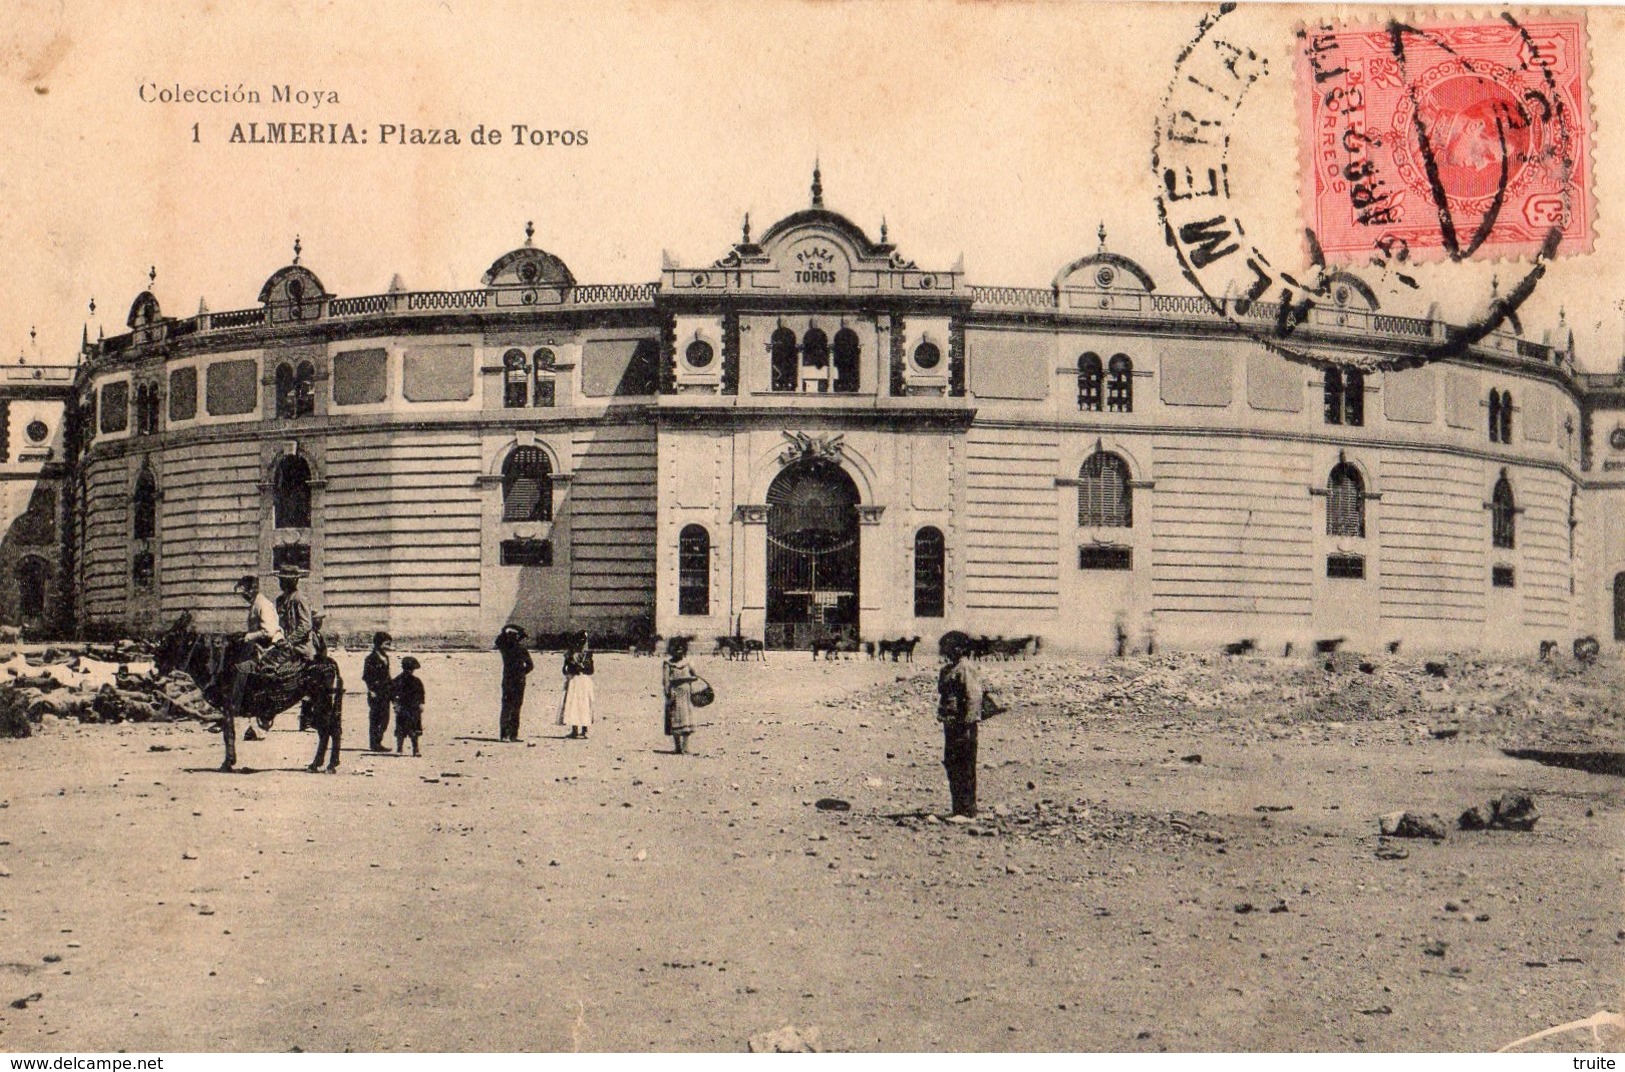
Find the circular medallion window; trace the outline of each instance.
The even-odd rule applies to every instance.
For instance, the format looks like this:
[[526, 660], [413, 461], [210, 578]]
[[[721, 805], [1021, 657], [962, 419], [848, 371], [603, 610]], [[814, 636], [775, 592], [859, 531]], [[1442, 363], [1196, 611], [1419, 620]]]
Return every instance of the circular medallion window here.
[[49, 428], [43, 421], [33, 420], [26, 427], [25, 432], [30, 442], [39, 443], [45, 441], [49, 434]]
[[707, 273], [695, 273], [691, 279], [691, 285], [696, 288], [707, 287], [709, 280]]
[[1610, 435], [1610, 444], [1616, 450], [1625, 450], [1625, 427], [1616, 427]]
[[697, 340], [687, 347], [685, 354], [687, 364], [694, 369], [703, 369], [709, 367], [714, 358], [714, 349], [709, 343]]
[[534, 284], [538, 278], [539, 272], [537, 265], [533, 262], [526, 262], [519, 267], [518, 274], [522, 282], [529, 284]]
[[1116, 274], [1113, 268], [1106, 266], [1102, 266], [1097, 270], [1095, 278], [1098, 285], [1102, 287], [1109, 287], [1114, 283]]
[[941, 351], [936, 345], [930, 342], [922, 342], [916, 348], [913, 355], [913, 360], [916, 367], [923, 371], [931, 371], [938, 367], [941, 361]]
[[295, 279], [289, 281], [287, 285], [287, 294], [290, 301], [295, 304], [301, 303], [304, 295], [304, 287], [302, 281]]
[[1348, 304], [1351, 294], [1350, 289], [1345, 285], [1340, 285], [1334, 289], [1334, 299], [1338, 305], [1344, 305]]
[[919, 285], [921, 289], [930, 289], [934, 287], [935, 283], [934, 276], [928, 274], [920, 276]]

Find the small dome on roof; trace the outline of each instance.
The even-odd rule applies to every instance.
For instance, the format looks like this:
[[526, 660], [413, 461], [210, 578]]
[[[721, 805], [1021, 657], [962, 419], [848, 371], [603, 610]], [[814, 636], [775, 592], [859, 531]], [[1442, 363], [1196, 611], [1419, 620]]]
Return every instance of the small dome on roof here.
[[1065, 266], [1055, 277], [1053, 285], [1057, 289], [1080, 290], [1106, 290], [1150, 292], [1156, 289], [1153, 279], [1141, 266], [1127, 257], [1107, 251], [1105, 226], [1102, 222], [1098, 231], [1099, 244], [1096, 252], [1078, 259]]
[[259, 294], [258, 301], [263, 304], [286, 304], [299, 305], [331, 297], [319, 279], [306, 266], [291, 264], [275, 272], [264, 284]]
[[575, 285], [574, 276], [561, 258], [532, 244], [534, 226], [527, 222], [525, 245], [498, 258], [482, 276], [482, 284], [488, 287], [536, 287], [540, 286], [571, 287]]
[[161, 313], [158, 301], [150, 290], [145, 290], [138, 295], [133, 302], [127, 320], [127, 326], [133, 329], [152, 325], [161, 319]]

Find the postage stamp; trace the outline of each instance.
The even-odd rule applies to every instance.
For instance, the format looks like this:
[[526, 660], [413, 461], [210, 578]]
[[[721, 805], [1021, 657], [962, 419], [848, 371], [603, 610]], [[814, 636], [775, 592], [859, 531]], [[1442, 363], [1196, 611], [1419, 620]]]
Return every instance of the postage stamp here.
[[1523, 18], [1354, 26], [1324, 24], [1300, 29], [1295, 92], [1303, 170], [1300, 187], [1307, 232], [1328, 262], [1365, 262], [1374, 255], [1415, 262], [1584, 253], [1592, 248], [1595, 202], [1590, 173], [1591, 126], [1587, 95], [1587, 38], [1583, 13], [1540, 12]]

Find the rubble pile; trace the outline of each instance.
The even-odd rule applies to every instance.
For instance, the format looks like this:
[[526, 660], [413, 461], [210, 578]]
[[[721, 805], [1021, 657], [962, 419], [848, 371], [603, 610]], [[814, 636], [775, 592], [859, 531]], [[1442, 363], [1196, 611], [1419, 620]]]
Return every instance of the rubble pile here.
[[[1440, 739], [1465, 735], [1508, 743], [1533, 740], [1581, 745], [1616, 740], [1625, 727], [1625, 673], [1612, 663], [1589, 666], [1560, 655], [1549, 659], [1499, 659], [1474, 655], [1414, 657], [1339, 652], [1292, 657], [1176, 652], [1109, 659], [1055, 658], [982, 664], [982, 673], [1016, 708], [1087, 720], [1257, 719], [1292, 723], [1340, 723], [1411, 719]], [[935, 707], [935, 675], [924, 671], [835, 703], [874, 714], [918, 715]]]
[[[1045, 799], [1020, 808], [995, 807], [984, 810], [975, 823], [964, 826], [967, 834], [989, 837], [1018, 837], [1042, 842], [1073, 841], [1109, 845], [1161, 846], [1172, 849], [1186, 848], [1195, 843], [1223, 844], [1225, 838], [1207, 828], [1211, 820], [1204, 811], [1193, 814], [1170, 813], [1157, 815], [1112, 809], [1106, 802], [1081, 799], [1067, 802]], [[897, 825], [919, 830], [931, 827], [950, 831], [956, 828], [929, 814], [880, 817]]]
[[50, 648], [33, 658], [19, 653], [0, 663], [0, 737], [28, 737], [46, 716], [89, 723], [171, 721], [184, 717], [208, 722], [219, 717], [190, 677], [180, 671], [158, 676], [150, 662], [133, 661], [142, 651], [130, 645], [112, 649], [97, 649], [97, 654], [117, 656], [119, 662]]

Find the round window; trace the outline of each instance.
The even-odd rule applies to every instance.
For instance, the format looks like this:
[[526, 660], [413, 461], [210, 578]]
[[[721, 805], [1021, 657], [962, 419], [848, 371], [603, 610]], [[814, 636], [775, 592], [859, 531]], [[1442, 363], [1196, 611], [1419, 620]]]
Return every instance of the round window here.
[[1337, 304], [1342, 305], [1347, 305], [1351, 296], [1350, 288], [1345, 285], [1341, 285], [1334, 289], [1334, 297]]
[[518, 270], [518, 274], [521, 281], [527, 284], [531, 284], [535, 283], [539, 275], [539, 269], [535, 262], [531, 261], [527, 261], [520, 266]]
[[1115, 273], [1114, 269], [1108, 266], [1103, 266], [1098, 269], [1095, 277], [1098, 285], [1103, 288], [1110, 287], [1115, 280]]
[[931, 342], [922, 342], [916, 347], [913, 358], [915, 366], [923, 371], [930, 371], [939, 366], [941, 359], [941, 353], [939, 348]]
[[289, 281], [286, 289], [289, 300], [295, 304], [301, 303], [304, 295], [304, 286], [301, 280], [295, 279]]
[[39, 443], [45, 441], [49, 434], [49, 428], [43, 421], [33, 420], [26, 427], [25, 432], [30, 442]]
[[1610, 435], [1610, 444], [1616, 450], [1625, 450], [1625, 427], [1616, 427]]
[[712, 363], [714, 356], [714, 349], [709, 343], [697, 340], [689, 345], [686, 351], [686, 361], [689, 366], [696, 369], [705, 369]]

